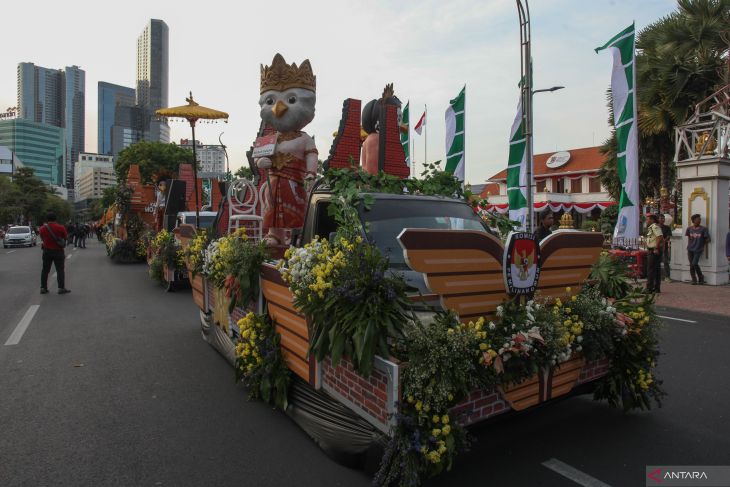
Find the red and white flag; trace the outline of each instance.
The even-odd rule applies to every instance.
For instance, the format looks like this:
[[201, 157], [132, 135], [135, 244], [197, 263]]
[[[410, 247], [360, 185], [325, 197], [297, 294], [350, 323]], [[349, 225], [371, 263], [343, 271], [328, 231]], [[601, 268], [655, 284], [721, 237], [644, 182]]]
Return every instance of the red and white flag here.
[[426, 124], [426, 112], [424, 112], [422, 116], [420, 118], [414, 129], [417, 134], [421, 135], [423, 128]]

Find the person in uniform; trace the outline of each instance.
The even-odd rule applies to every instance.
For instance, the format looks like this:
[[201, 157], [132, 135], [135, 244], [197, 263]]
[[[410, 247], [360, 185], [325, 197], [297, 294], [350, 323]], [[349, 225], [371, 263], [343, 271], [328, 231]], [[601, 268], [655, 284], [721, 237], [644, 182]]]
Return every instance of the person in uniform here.
[[661, 281], [660, 268], [660, 263], [662, 259], [662, 251], [664, 243], [664, 239], [662, 229], [658, 223], [656, 215], [647, 213], [646, 218], [647, 227], [646, 236], [646, 244], [648, 253], [647, 258], [647, 278], [646, 291], [650, 293], [661, 293], [660, 286]]

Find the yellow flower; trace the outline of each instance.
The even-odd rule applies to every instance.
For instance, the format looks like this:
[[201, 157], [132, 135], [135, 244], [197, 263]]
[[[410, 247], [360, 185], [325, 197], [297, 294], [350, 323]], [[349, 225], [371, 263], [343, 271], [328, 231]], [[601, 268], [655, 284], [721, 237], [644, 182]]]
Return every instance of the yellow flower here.
[[432, 430], [432, 436], [437, 437], [441, 435], [441, 429], [436, 428]]
[[447, 396], [449, 401], [452, 401], [454, 396], [452, 394], [448, 394], [448, 396]]
[[412, 395], [410, 396], [408, 396], [407, 401], [412, 404], [414, 401], [414, 399]]
[[451, 429], [450, 425], [447, 424], [442, 427], [442, 432], [444, 436], [448, 435], [449, 434]]
[[421, 411], [422, 409], [422, 403], [420, 400], [416, 402], [415, 408], [417, 411]]
[[572, 301], [577, 301], [577, 296], [573, 295], [571, 298]]
[[484, 351], [484, 349], [485, 351], [488, 347], [486, 343], [480, 343], [479, 346], [480, 350]]
[[437, 415], [434, 415], [432, 418], [432, 422], [435, 423], [439, 423], [440, 419], [441, 418]]
[[566, 292], [569, 293], [571, 292], [571, 287], [566, 287]]
[[[448, 424], [450, 420], [448, 415], [444, 415], [441, 419], [443, 424]], [[450, 400], [453, 397], [449, 397]], [[451, 396], [450, 394], [449, 396]]]

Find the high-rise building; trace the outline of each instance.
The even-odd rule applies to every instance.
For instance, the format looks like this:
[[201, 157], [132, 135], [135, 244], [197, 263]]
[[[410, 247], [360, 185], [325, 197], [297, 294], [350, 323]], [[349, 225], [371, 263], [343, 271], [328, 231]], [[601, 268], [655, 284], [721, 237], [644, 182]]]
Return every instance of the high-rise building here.
[[167, 25], [163, 20], [151, 19], [137, 40], [137, 76], [136, 97], [137, 105], [144, 110], [144, 139], [169, 143], [169, 128], [166, 122], [157, 120], [154, 111], [168, 106], [168, 76], [169, 54], [169, 30]]
[[[212, 175], [223, 176], [226, 170], [225, 161], [225, 152], [222, 146], [218, 145], [204, 145], [196, 140], [196, 154], [201, 173], [209, 173]], [[180, 139], [180, 146], [192, 150], [192, 139]]]
[[116, 184], [116, 175], [113, 168], [114, 161], [112, 156], [104, 154], [85, 153], [81, 153], [75, 165], [75, 182], [74, 193], [76, 201], [103, 197], [103, 190]]
[[106, 82], [98, 82], [98, 132], [97, 153], [102, 154], [115, 155], [112, 146], [112, 137], [113, 127], [115, 126], [116, 112], [121, 107], [135, 107], [135, 89]]
[[63, 70], [45, 68], [29, 63], [19, 63], [17, 81], [18, 89], [17, 93], [19, 118], [65, 129], [65, 143], [64, 164], [66, 168], [66, 175], [61, 182], [54, 184], [65, 184], [69, 187], [73, 187], [73, 164], [79, 153], [85, 151], [85, 71], [76, 66], [67, 67]]
[[63, 186], [66, 182], [66, 169], [65, 164], [66, 142], [65, 129], [45, 123], [38, 123], [28, 119], [17, 119], [0, 121], [0, 145], [5, 146], [14, 153], [24, 166], [32, 168], [36, 177], [50, 185]]

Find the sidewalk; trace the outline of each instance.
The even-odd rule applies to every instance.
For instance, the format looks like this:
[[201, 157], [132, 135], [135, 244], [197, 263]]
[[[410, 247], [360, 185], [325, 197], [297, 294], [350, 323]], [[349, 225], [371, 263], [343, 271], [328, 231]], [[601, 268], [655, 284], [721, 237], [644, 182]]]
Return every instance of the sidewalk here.
[[694, 286], [689, 283], [675, 281], [670, 283], [666, 282], [661, 282], [661, 294], [657, 295], [656, 304], [663, 307], [716, 314], [730, 317], [730, 285], [715, 286], [707, 285], [696, 285]]

